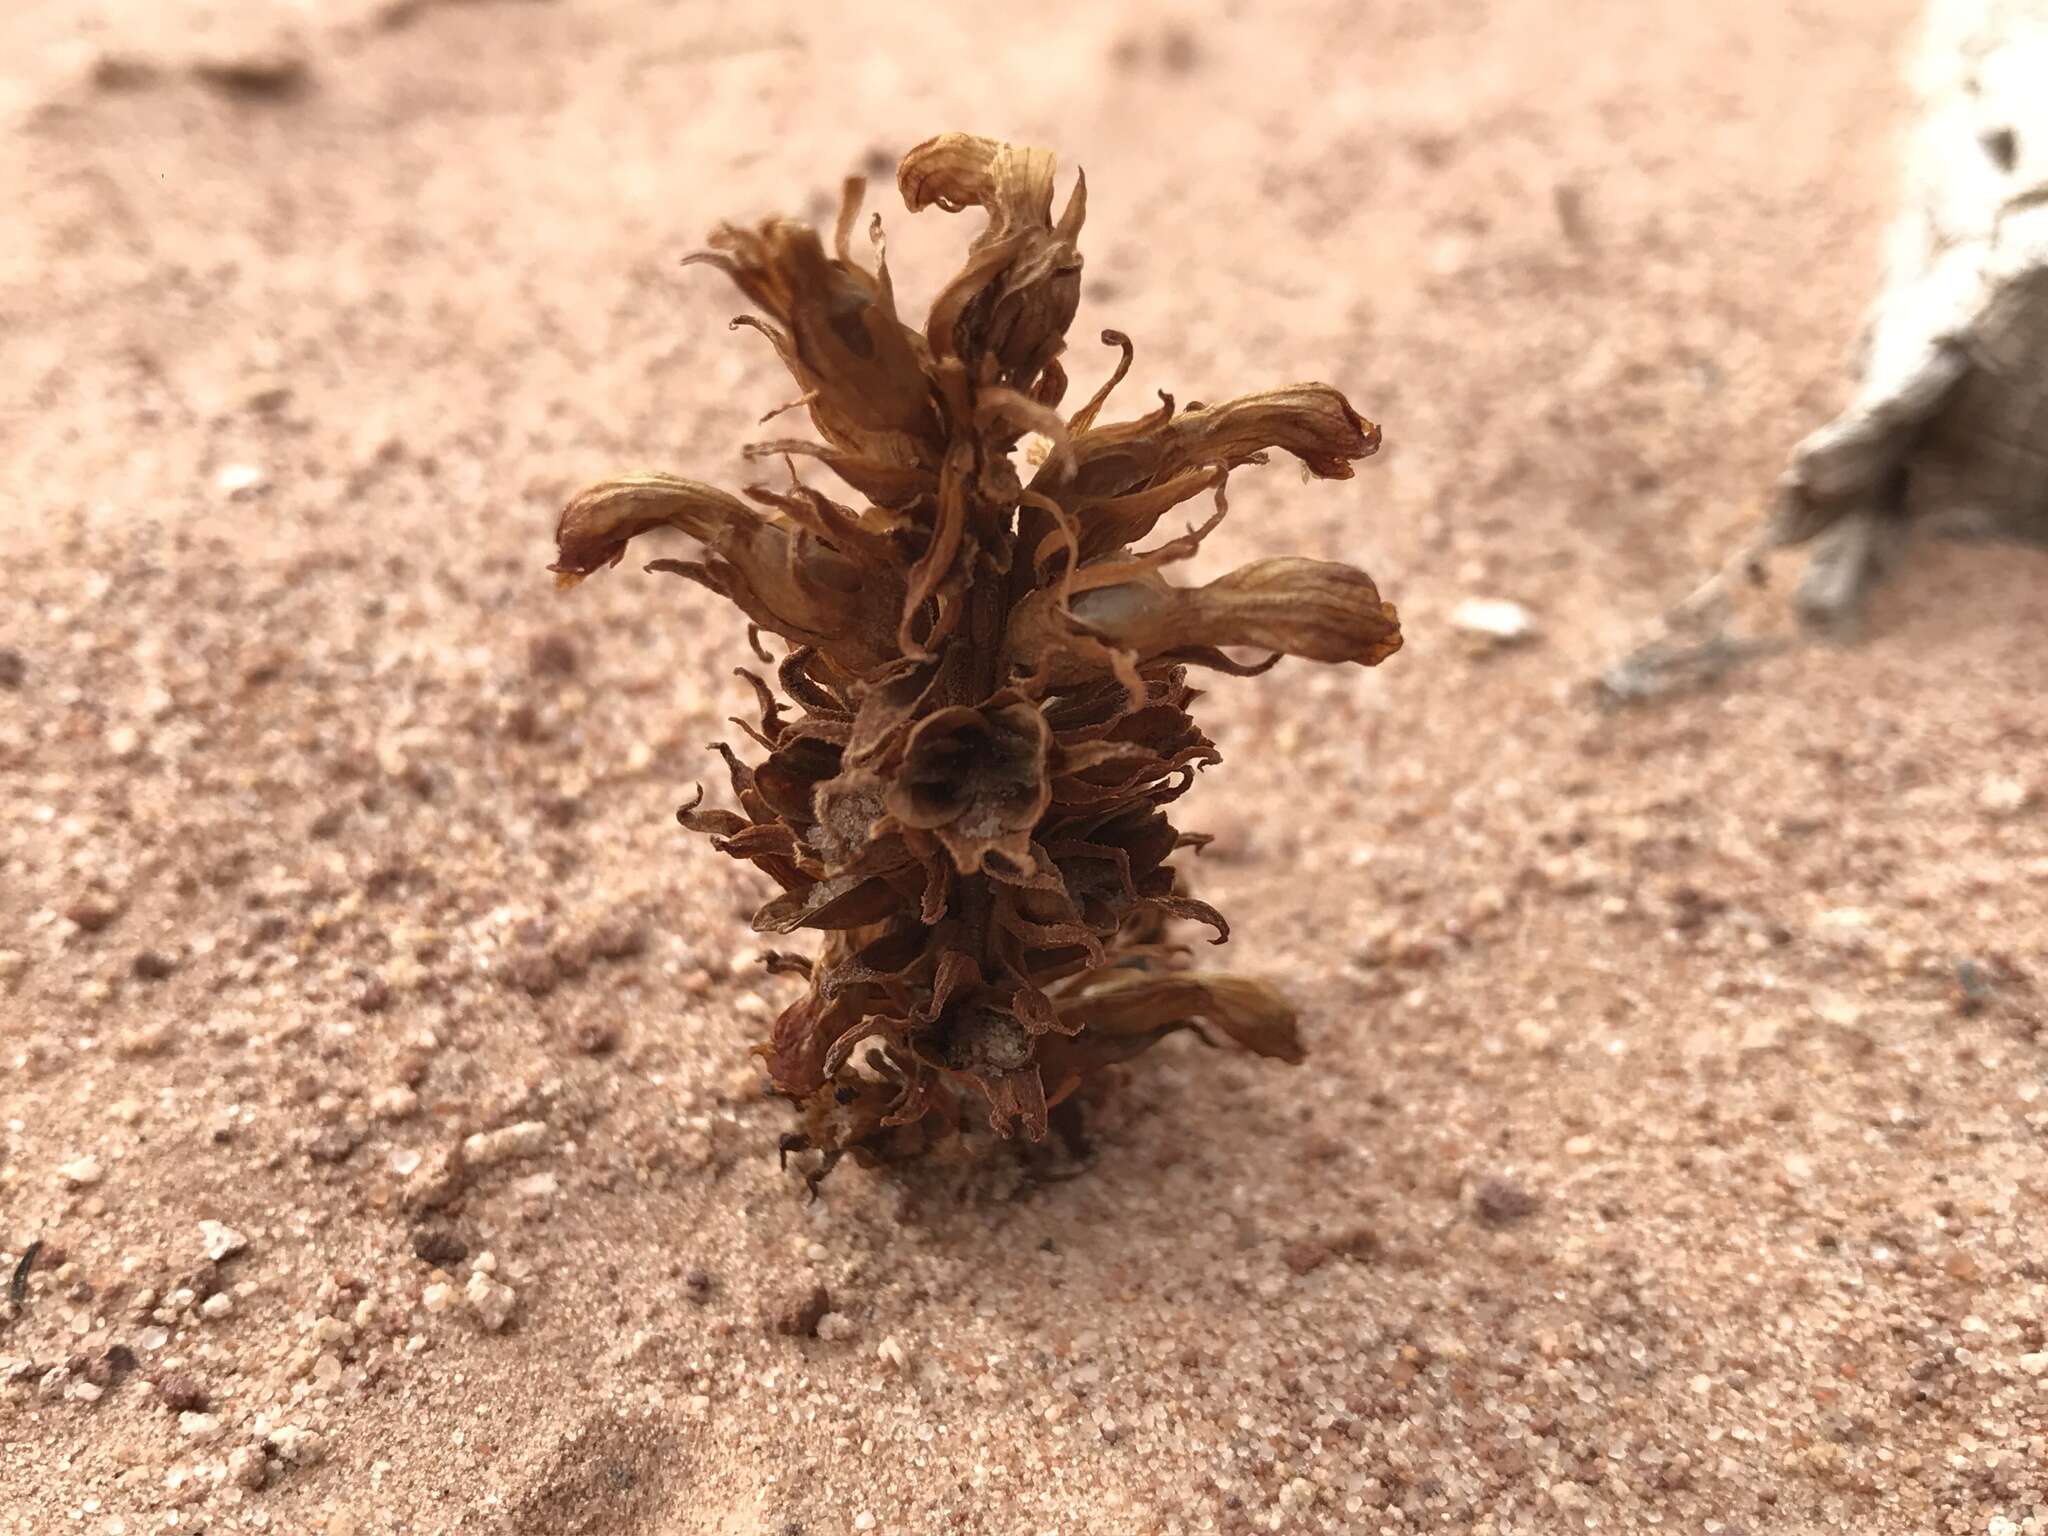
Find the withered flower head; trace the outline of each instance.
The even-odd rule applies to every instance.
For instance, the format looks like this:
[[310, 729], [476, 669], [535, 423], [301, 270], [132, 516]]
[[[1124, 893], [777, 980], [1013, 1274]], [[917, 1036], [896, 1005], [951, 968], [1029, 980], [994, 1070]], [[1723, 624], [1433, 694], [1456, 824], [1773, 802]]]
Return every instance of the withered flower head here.
[[[787, 484], [748, 486], [745, 499], [662, 473], [611, 480], [582, 493], [561, 515], [555, 570], [563, 587], [618, 561], [637, 535], [670, 527], [703, 549], [700, 560], [652, 563], [717, 591], [787, 647], [774, 682], [744, 672], [761, 706], [752, 766], [721, 744], [738, 810], [683, 807], [679, 820], [767, 873], [782, 890], [753, 919], [762, 933], [821, 932], [816, 959], [775, 958], [810, 981], [760, 1047], [774, 1089], [799, 1105], [805, 1131], [788, 1140], [873, 1163], [906, 1157], [959, 1130], [977, 1103], [997, 1132], [1043, 1136], [1049, 1112], [1088, 1078], [1177, 1032], [1291, 1063], [1303, 1059], [1292, 1008], [1263, 981], [1182, 970], [1164, 924], [1187, 917], [1227, 935], [1221, 915], [1188, 894], [1171, 857], [1205, 839], [1176, 832], [1164, 810], [1218, 754], [1188, 715], [1190, 666], [1250, 675], [1287, 656], [1376, 666], [1401, 645], [1397, 616], [1361, 570], [1291, 557], [1260, 560], [1199, 587], [1168, 580], [1221, 518], [1227, 475], [1279, 448], [1320, 479], [1348, 478], [1380, 437], [1330, 386], [1295, 384], [1225, 403], [1098, 421], [1133, 357], [1126, 337], [1102, 333], [1122, 353], [1110, 377], [1081, 408], [1063, 415], [1065, 334], [1079, 303], [1083, 185], [1055, 217], [1051, 155], [951, 133], [912, 149], [897, 175], [908, 208], [984, 209], [989, 221], [917, 330], [900, 319], [876, 217], [872, 269], [852, 253], [864, 185], [848, 181], [829, 254], [813, 229], [788, 221], [718, 230], [698, 260], [721, 269], [762, 313], [735, 321], [765, 332], [792, 376], [819, 438], [758, 442], [748, 456], [784, 462]], [[1218, 509], [1201, 527], [1140, 549], [1174, 508], [1207, 492]], [[801, 481], [795, 460], [816, 458], [856, 494], [850, 506]], [[1026, 481], [1015, 452], [1029, 433], [1048, 446]], [[1247, 665], [1224, 647], [1271, 653]]]

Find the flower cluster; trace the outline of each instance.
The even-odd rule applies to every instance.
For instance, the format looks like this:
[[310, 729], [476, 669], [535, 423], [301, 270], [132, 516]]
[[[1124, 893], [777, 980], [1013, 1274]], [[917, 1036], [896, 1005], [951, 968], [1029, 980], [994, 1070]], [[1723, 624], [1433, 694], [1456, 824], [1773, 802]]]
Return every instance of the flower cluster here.
[[[720, 268], [760, 312], [735, 322], [765, 332], [793, 379], [818, 438], [754, 443], [748, 457], [782, 462], [788, 478], [733, 494], [661, 473], [594, 485], [563, 511], [554, 570], [565, 587], [619, 560], [632, 538], [662, 528], [686, 534], [702, 554], [650, 564], [715, 590], [787, 647], [773, 681], [743, 671], [760, 703], [753, 763], [721, 745], [738, 809], [708, 809], [700, 792], [678, 819], [780, 887], [753, 922], [765, 934], [822, 933], [816, 958], [774, 957], [810, 981], [761, 1048], [774, 1089], [800, 1106], [803, 1144], [873, 1163], [912, 1155], [959, 1129], [977, 1104], [998, 1133], [1042, 1137], [1049, 1111], [1093, 1073], [1180, 1031], [1291, 1063], [1302, 1058], [1292, 1008], [1263, 981], [1187, 971], [1163, 939], [1167, 919], [1226, 925], [1177, 880], [1172, 856], [1205, 840], [1176, 830], [1166, 809], [1219, 754], [1189, 716], [1191, 667], [1251, 675], [1287, 656], [1375, 665], [1401, 645], [1396, 613], [1361, 570], [1307, 559], [1262, 559], [1202, 586], [1168, 580], [1223, 515], [1225, 478], [1279, 448], [1320, 478], [1347, 478], [1380, 438], [1334, 388], [1303, 383], [1210, 406], [1162, 404], [1132, 421], [1100, 419], [1133, 354], [1128, 339], [1102, 333], [1122, 354], [1110, 378], [1078, 409], [1063, 415], [1065, 337], [1079, 301], [1085, 181], [1054, 217], [1054, 162], [1049, 154], [952, 133], [911, 150], [897, 175], [908, 208], [984, 209], [988, 222], [917, 330], [901, 319], [876, 217], [871, 267], [852, 251], [864, 187], [849, 181], [829, 252], [813, 228], [787, 220], [719, 230], [696, 260]], [[1174, 508], [1206, 493], [1217, 509], [1201, 526], [1140, 549]], [[802, 481], [796, 461], [817, 460], [855, 494], [851, 506]], [[1246, 665], [1227, 646], [1271, 653]]]

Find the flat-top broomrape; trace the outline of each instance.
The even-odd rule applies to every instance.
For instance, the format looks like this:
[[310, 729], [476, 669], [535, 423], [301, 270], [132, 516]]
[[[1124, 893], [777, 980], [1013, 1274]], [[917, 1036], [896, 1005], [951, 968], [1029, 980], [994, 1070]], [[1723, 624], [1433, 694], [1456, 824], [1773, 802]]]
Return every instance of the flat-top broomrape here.
[[[872, 269], [852, 251], [863, 186], [849, 181], [829, 251], [811, 227], [786, 221], [718, 230], [696, 260], [721, 269], [761, 312], [737, 322], [765, 332], [792, 376], [820, 440], [767, 440], [747, 451], [788, 471], [743, 497], [661, 473], [605, 481], [577, 497], [560, 517], [556, 571], [564, 587], [618, 560], [636, 535], [674, 528], [702, 547], [700, 559], [652, 562], [720, 593], [788, 649], [773, 682], [743, 671], [760, 702], [753, 764], [722, 745], [738, 810], [708, 809], [700, 792], [678, 817], [781, 887], [753, 920], [762, 933], [823, 932], [816, 958], [773, 957], [810, 980], [760, 1048], [774, 1089], [800, 1107], [800, 1144], [874, 1164], [913, 1155], [962, 1128], [975, 1105], [998, 1133], [1043, 1137], [1051, 1109], [1093, 1073], [1180, 1031], [1291, 1063], [1302, 1058], [1292, 1007], [1263, 981], [1188, 971], [1164, 939], [1168, 919], [1193, 919], [1226, 936], [1225, 920], [1177, 881], [1172, 856], [1206, 840], [1173, 827], [1166, 809], [1219, 754], [1190, 717], [1192, 667], [1252, 675], [1286, 655], [1375, 666], [1402, 643], [1395, 612], [1361, 570], [1309, 559], [1265, 558], [1199, 587], [1167, 579], [1221, 518], [1227, 475], [1279, 448], [1322, 478], [1347, 478], [1380, 438], [1334, 388], [1305, 384], [1106, 422], [1102, 411], [1133, 357], [1126, 337], [1102, 333], [1122, 354], [1106, 384], [1067, 415], [1062, 354], [1080, 293], [1084, 182], [1055, 219], [1051, 155], [951, 133], [911, 150], [897, 175], [908, 208], [985, 209], [987, 224], [917, 330], [901, 320], [876, 217]], [[1208, 493], [1216, 510], [1200, 527], [1145, 545], [1176, 506]], [[800, 480], [796, 462], [816, 459], [857, 495], [848, 506]], [[1272, 653], [1245, 665], [1226, 646]]]

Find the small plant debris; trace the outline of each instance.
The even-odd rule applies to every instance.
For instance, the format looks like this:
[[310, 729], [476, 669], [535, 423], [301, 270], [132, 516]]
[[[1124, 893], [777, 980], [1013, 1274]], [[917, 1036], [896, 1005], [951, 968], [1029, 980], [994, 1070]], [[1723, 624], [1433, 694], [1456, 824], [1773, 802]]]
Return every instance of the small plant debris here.
[[41, 1240], [29, 1242], [14, 1267], [9, 1281], [9, 1299], [16, 1307], [24, 1304], [27, 1298], [30, 1273], [43, 1247]]
[[[1300, 383], [1211, 405], [1162, 403], [1131, 421], [1101, 419], [1134, 354], [1126, 336], [1105, 330], [1116, 366], [1081, 408], [1063, 414], [1065, 337], [1080, 298], [1084, 180], [1054, 217], [1054, 159], [1045, 152], [949, 133], [911, 150], [896, 177], [909, 210], [982, 208], [988, 220], [918, 331], [901, 319], [877, 216], [869, 225], [873, 266], [854, 257], [864, 182], [848, 180], [829, 248], [809, 225], [783, 220], [717, 230], [697, 261], [721, 270], [760, 311], [733, 321], [769, 338], [822, 441], [783, 437], [750, 445], [747, 456], [783, 473], [739, 496], [660, 472], [609, 480], [578, 495], [560, 516], [555, 569], [564, 588], [619, 561], [636, 536], [673, 529], [702, 550], [649, 565], [717, 591], [746, 616], [757, 655], [764, 634], [786, 643], [773, 680], [741, 668], [758, 704], [754, 763], [720, 743], [738, 810], [711, 809], [701, 793], [677, 813], [683, 825], [766, 872], [781, 890], [753, 919], [761, 934], [823, 933], [816, 960], [777, 958], [810, 982], [760, 1047], [773, 1088], [799, 1106], [803, 1124], [786, 1148], [869, 1165], [911, 1157], [965, 1128], [977, 1103], [997, 1134], [1044, 1138], [1050, 1112], [1092, 1076], [1178, 1032], [1293, 1064], [1303, 1058], [1293, 1007], [1264, 980], [1189, 972], [1165, 925], [1187, 918], [1228, 936], [1223, 916], [1187, 891], [1172, 857], [1207, 840], [1175, 829], [1166, 810], [1219, 755], [1191, 718], [1193, 668], [1255, 676], [1286, 656], [1376, 666], [1401, 646], [1397, 615], [1366, 574], [1342, 563], [1265, 558], [1196, 587], [1166, 579], [1221, 521], [1228, 475], [1280, 448], [1320, 479], [1348, 478], [1381, 438], [1333, 387]], [[1141, 549], [1177, 506], [1206, 494], [1215, 500], [1207, 521]], [[822, 463], [864, 503], [846, 506], [799, 478], [798, 460]]]

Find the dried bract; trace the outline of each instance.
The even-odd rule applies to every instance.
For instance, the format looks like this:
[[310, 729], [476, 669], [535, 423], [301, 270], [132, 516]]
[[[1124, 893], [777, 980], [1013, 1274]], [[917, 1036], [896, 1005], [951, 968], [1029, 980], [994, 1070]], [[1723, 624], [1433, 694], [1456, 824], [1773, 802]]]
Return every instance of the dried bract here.
[[[1401, 645], [1397, 616], [1362, 571], [1321, 561], [1267, 558], [1199, 586], [1168, 579], [1222, 517], [1227, 475], [1280, 449], [1321, 479], [1347, 478], [1380, 438], [1334, 388], [1300, 383], [1217, 405], [1098, 421], [1133, 352], [1122, 335], [1114, 375], [1079, 409], [1063, 415], [1065, 334], [1079, 303], [1084, 186], [1056, 214], [1051, 156], [955, 133], [919, 145], [901, 163], [898, 186], [909, 208], [984, 209], [988, 221], [919, 329], [902, 320], [875, 218], [872, 267], [852, 251], [864, 187], [849, 181], [829, 251], [813, 229], [787, 221], [718, 230], [698, 260], [722, 270], [761, 312], [736, 322], [767, 334], [819, 438], [768, 440], [747, 451], [785, 465], [786, 484], [748, 486], [744, 498], [661, 473], [595, 485], [562, 513], [555, 570], [563, 587], [617, 562], [637, 536], [674, 529], [703, 553], [650, 565], [710, 587], [787, 648], [773, 681], [743, 671], [760, 705], [754, 762], [721, 745], [737, 810], [707, 809], [701, 790], [678, 819], [780, 887], [753, 919], [761, 933], [820, 932], [817, 958], [774, 957], [810, 983], [760, 1047], [774, 1089], [798, 1105], [804, 1127], [784, 1143], [875, 1164], [909, 1156], [962, 1129], [977, 1105], [997, 1133], [1043, 1137], [1050, 1111], [1089, 1077], [1178, 1032], [1291, 1064], [1303, 1058], [1292, 1007], [1264, 981], [1184, 970], [1164, 925], [1189, 918], [1226, 937], [1222, 916], [1187, 893], [1172, 856], [1205, 840], [1175, 831], [1164, 810], [1218, 754], [1189, 716], [1191, 667], [1254, 674], [1285, 656], [1376, 666]], [[1140, 549], [1175, 508], [1206, 493], [1217, 510], [1202, 526]], [[799, 478], [798, 460], [818, 460], [855, 494], [845, 504]], [[1245, 663], [1226, 647], [1269, 653]]]

